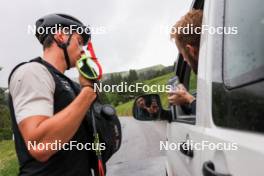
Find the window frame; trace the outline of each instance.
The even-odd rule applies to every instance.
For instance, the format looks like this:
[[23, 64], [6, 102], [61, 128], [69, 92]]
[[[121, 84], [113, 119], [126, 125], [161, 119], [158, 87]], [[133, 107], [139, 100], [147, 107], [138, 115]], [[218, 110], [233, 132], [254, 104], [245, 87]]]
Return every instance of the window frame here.
[[[179, 53], [176, 65], [176, 76], [178, 76], [181, 83], [185, 86], [188, 91], [189, 89], [189, 83], [191, 75], [191, 69], [189, 65], [185, 62], [182, 55], [180, 54]], [[188, 115], [184, 114], [181, 107], [179, 106], [175, 106], [176, 108], [176, 119], [172, 120], [172, 122], [187, 123], [185, 124], [195, 125], [196, 123], [196, 115]]]
[[[178, 76], [181, 83], [185, 86], [188, 91], [189, 89], [189, 83], [191, 75], [191, 69], [189, 65], [184, 61], [183, 57], [179, 52], [176, 66], [176, 76]], [[177, 117], [171, 122], [176, 122], [188, 124], [195, 125], [196, 123], [196, 115], [189, 115], [183, 114], [182, 109], [180, 106], [176, 106], [176, 111]], [[190, 9], [203, 9], [204, 5], [204, 0], [194, 0], [192, 4]]]

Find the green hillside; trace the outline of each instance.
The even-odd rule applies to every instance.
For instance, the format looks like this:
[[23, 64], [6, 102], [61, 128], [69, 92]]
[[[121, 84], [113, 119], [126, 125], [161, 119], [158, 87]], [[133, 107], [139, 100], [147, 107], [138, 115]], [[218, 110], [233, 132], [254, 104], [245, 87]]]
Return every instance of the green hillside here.
[[[140, 69], [138, 69], [135, 71], [139, 74], [144, 73], [150, 71], [158, 71], [163, 69], [164, 68], [166, 67], [160, 64], [158, 65], [156, 65]], [[124, 77], [128, 76], [129, 72], [130, 71], [122, 71], [122, 72], [106, 73], [103, 75], [103, 80], [109, 79], [112, 74], [115, 75], [119, 74], [123, 77]]]

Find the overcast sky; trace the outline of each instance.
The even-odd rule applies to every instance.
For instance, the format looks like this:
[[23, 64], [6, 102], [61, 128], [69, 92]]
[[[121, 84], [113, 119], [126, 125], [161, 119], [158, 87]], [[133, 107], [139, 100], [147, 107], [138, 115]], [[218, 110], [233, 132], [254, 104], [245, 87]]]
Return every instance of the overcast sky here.
[[[103, 66], [104, 72], [115, 72], [142, 68], [158, 64], [168, 65], [172, 65], [177, 55], [177, 51], [174, 43], [170, 40], [168, 32], [170, 28], [180, 17], [186, 13], [191, 4], [191, 0], [167, 0], [163, 1], [155, 0], [87, 0], [76, 0], [72, 1], [60, 0], [55, 1], [53, 0], [12, 0], [8, 1], [3, 1], [0, 7], [0, 13], [1, 25], [0, 32], [1, 36], [0, 45], [0, 66], [4, 68], [0, 72], [0, 87], [7, 87], [7, 78], [12, 68], [19, 63], [42, 55], [42, 48], [35, 37], [33, 33], [28, 33], [28, 26], [33, 25], [38, 18], [50, 13], [65, 13], [79, 18], [83, 23], [88, 24], [93, 28], [97, 29], [101, 28], [101, 32], [92, 36], [92, 39], [95, 51]], [[76, 76], [76, 71], [72, 70], [66, 74], [72, 77]]]

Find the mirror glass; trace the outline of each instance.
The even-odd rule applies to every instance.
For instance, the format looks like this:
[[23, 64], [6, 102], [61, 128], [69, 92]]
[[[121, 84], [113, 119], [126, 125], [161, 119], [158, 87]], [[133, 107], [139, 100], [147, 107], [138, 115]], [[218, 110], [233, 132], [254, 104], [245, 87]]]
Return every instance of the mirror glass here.
[[159, 95], [155, 94], [146, 94], [148, 95], [144, 95], [137, 97], [134, 103], [133, 108], [133, 115], [135, 119], [140, 120], [146, 121], [157, 120], [168, 119], [170, 115], [170, 113], [169, 111], [165, 111], [162, 107], [161, 102]]

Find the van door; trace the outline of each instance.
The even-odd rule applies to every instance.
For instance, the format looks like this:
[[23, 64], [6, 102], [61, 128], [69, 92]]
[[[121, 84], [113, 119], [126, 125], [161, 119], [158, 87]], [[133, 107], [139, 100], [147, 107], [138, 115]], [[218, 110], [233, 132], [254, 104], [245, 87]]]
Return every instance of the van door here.
[[205, 128], [204, 133], [205, 148], [202, 153], [202, 157], [201, 174], [213, 176], [216, 175], [231, 175], [246, 176], [250, 175], [259, 176], [263, 175], [264, 171], [263, 165], [264, 161], [264, 150], [263, 146], [264, 142], [264, 93], [263, 89], [264, 85], [264, 52], [263, 48], [264, 38], [264, 13], [263, 9], [264, 5], [264, 1], [260, 0], [246, 1], [234, 0], [230, 1], [222, 1], [222, 5], [211, 0], [209, 13], [208, 24], [214, 26], [236, 27], [238, 33], [218, 35], [207, 35], [207, 47], [201, 52], [205, 53], [203, 58], [207, 61], [204, 67], [206, 71], [204, 78], [205, 86], [204, 90], [210, 90], [205, 99], [209, 104], [208, 108], [203, 107], [203, 112]]

